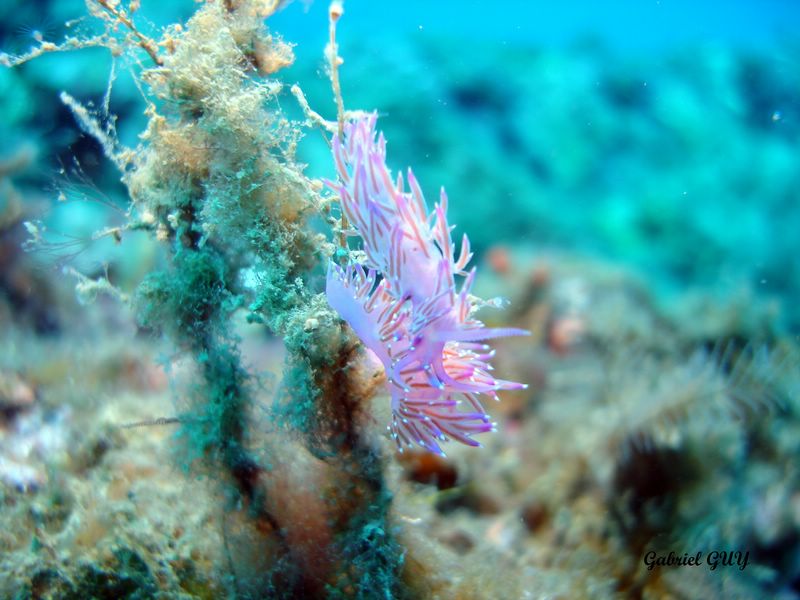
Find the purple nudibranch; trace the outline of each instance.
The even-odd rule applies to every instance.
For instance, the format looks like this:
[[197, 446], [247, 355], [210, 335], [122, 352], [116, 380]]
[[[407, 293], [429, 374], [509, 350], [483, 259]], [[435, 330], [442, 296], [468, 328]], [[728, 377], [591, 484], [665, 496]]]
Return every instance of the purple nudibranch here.
[[[407, 170], [407, 191], [401, 172], [394, 181], [385, 163], [386, 145], [382, 132], [376, 137], [376, 113], [345, 123], [344, 139], [334, 135], [333, 150], [339, 181], [326, 183], [341, 198], [341, 208], [354, 230], [347, 233], [363, 238], [364, 264], [329, 265], [326, 290], [329, 303], [353, 329], [364, 345], [376, 355], [385, 368], [392, 399], [391, 434], [400, 449], [416, 444], [431, 452], [444, 455], [438, 443], [452, 439], [471, 446], [481, 446], [472, 436], [495, 428], [479, 399], [484, 395], [497, 400], [497, 391], [526, 388], [524, 384], [493, 378], [489, 362], [495, 352], [482, 342], [491, 338], [529, 334], [524, 330], [512, 328], [489, 328], [472, 316], [477, 307], [470, 293], [476, 269], [465, 270], [472, 256], [467, 235], [463, 236], [457, 259], [446, 217], [447, 197], [442, 188], [439, 201], [430, 215], [413, 171]], [[455, 275], [464, 276], [460, 289], [456, 289]], [[466, 400], [467, 410], [459, 410]]]

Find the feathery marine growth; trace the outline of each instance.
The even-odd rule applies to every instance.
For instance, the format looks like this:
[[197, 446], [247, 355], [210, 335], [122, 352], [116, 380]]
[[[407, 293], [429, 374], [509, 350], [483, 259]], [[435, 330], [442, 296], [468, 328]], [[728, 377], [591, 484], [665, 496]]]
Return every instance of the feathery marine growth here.
[[[414, 173], [408, 169], [406, 190], [401, 172], [394, 182], [385, 162], [386, 144], [382, 133], [376, 136], [376, 113], [345, 123], [343, 140], [336, 134], [333, 139], [333, 150], [339, 181], [326, 184], [340, 196], [342, 211], [354, 229], [348, 233], [362, 237], [365, 257], [363, 264], [329, 265], [326, 290], [329, 302], [349, 324], [366, 347], [374, 353], [385, 368], [392, 399], [392, 421], [389, 429], [399, 449], [416, 444], [434, 453], [444, 454], [437, 442], [453, 439], [471, 446], [481, 446], [472, 436], [495, 428], [479, 399], [483, 395], [497, 399], [498, 390], [523, 389], [526, 385], [493, 378], [489, 361], [495, 353], [483, 341], [492, 338], [529, 334], [525, 330], [510, 328], [488, 328], [472, 315], [481, 305], [470, 293], [476, 269], [465, 270], [472, 256], [466, 233], [457, 259], [446, 216], [448, 198], [442, 188], [439, 201], [430, 215]], [[455, 275], [465, 277], [459, 290], [455, 284]], [[458, 409], [466, 401], [467, 411]]]

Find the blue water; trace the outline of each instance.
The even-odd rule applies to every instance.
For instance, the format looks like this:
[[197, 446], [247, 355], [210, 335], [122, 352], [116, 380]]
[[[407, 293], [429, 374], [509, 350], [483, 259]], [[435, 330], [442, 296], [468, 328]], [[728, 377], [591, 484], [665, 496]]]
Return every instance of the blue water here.
[[[410, 476], [415, 467], [388, 453], [396, 509], [389, 521], [369, 523], [351, 549], [361, 558], [403, 528], [424, 544], [392, 555], [412, 566], [440, 560], [436, 543], [466, 555], [441, 562], [478, 598], [481, 569], [503, 564], [501, 591], [524, 576], [531, 591], [557, 577], [586, 589], [677, 596], [716, 597], [800, 597], [798, 526], [798, 405], [796, 351], [800, 322], [800, 0], [700, 1], [347, 0], [338, 30], [345, 107], [377, 112], [393, 173], [412, 167], [431, 206], [445, 186], [456, 239], [469, 235], [479, 273], [474, 292], [509, 310], [485, 311], [489, 325], [523, 327], [534, 334], [498, 347], [497, 374], [530, 385], [491, 405], [499, 429], [483, 449]], [[0, 599], [6, 589], [58, 588], [57, 571], [32, 571], [48, 563], [49, 543], [59, 536], [69, 558], [58, 567], [77, 584], [86, 559], [106, 569], [86, 578], [112, 586], [125, 543], [153, 564], [186, 576], [199, 597], [238, 587], [230, 547], [211, 538], [236, 495], [204, 501], [185, 493], [180, 507], [158, 481], [183, 486], [169, 434], [143, 449], [138, 444], [160, 430], [142, 427], [111, 436], [125, 421], [163, 422], [189, 430], [201, 401], [247, 397], [237, 379], [238, 348], [253, 382], [252, 446], [264, 450], [283, 426], [299, 439], [287, 444], [289, 479], [274, 522], [253, 509], [260, 534], [242, 541], [240, 574], [259, 582], [271, 560], [259, 544], [287, 526], [324, 536], [334, 522], [356, 528], [360, 519], [318, 519], [314, 507], [346, 505], [350, 487], [338, 496], [311, 470], [333, 458], [305, 439], [313, 407], [290, 360], [283, 368], [283, 332], [263, 327], [254, 294], [276, 306], [290, 279], [258, 278], [283, 263], [261, 246], [295, 245], [267, 236], [261, 213], [244, 212], [234, 186], [244, 173], [238, 143], [215, 144], [234, 128], [207, 108], [181, 112], [186, 97], [154, 98], [138, 75], [153, 63], [142, 52], [116, 62], [105, 48], [46, 56], [13, 70], [0, 70], [0, 284], [0, 470], [34, 438], [62, 428], [54, 458], [29, 456], [36, 470], [11, 469], [22, 483], [0, 486], [1, 517], [16, 528], [16, 573], [0, 573]], [[109, 114], [122, 144], [146, 150], [145, 127], [145, 97], [175, 129], [201, 133], [178, 149], [198, 151], [197, 172], [235, 155], [235, 170], [213, 175], [150, 172], [161, 227], [94, 239], [95, 232], [126, 223], [129, 198], [119, 173], [58, 97], [65, 90], [94, 111], [102, 104], [112, 68], [116, 69]], [[328, 41], [328, 2], [295, 0], [267, 22], [268, 29], [295, 45], [296, 64], [274, 75], [284, 86], [247, 125], [268, 140], [275, 115], [302, 123], [303, 115], [288, 87], [298, 82], [313, 109], [332, 121], [337, 115], [322, 49]], [[0, 2], [0, 51], [22, 52], [38, 40], [59, 41], [70, 19], [86, 34], [84, 1]], [[287, 314], [298, 373], [320, 343], [335, 345], [342, 325], [323, 310], [325, 256], [292, 281], [321, 302]], [[753, 551], [748, 572], [709, 572], [697, 580], [663, 570], [650, 577], [640, 560], [650, 542], [679, 552]], [[297, 157], [309, 178], [335, 178], [329, 133], [297, 124], [302, 131]], [[136, 23], [151, 36], [168, 23], [185, 21], [200, 5], [196, 2], [143, 0]], [[70, 528], [86, 520], [85, 548], [69, 528], [41, 537], [42, 505], [61, 510], [78, 486]], [[345, 385], [334, 394], [349, 415], [327, 426], [347, 425], [361, 406], [380, 432], [390, 408], [384, 396], [352, 403]], [[83, 301], [93, 292], [79, 274], [109, 281], [135, 299], [132, 312], [113, 298], [78, 307], [74, 287], [80, 281]], [[209, 327], [180, 331], [163, 349], [158, 330], [205, 323], [218, 303], [241, 308], [219, 317], [220, 347], [209, 350]], [[271, 373], [284, 369], [292, 409], [267, 426]], [[209, 236], [191, 249], [165, 226], [188, 212]], [[339, 210], [334, 200], [331, 213], [311, 210], [310, 227], [335, 240], [325, 221]], [[218, 255], [229, 261], [236, 303], [217, 279]], [[309, 370], [349, 372], [357, 354]], [[286, 157], [270, 146], [268, 185]], [[31, 235], [47, 229], [38, 253], [22, 252]], [[235, 472], [252, 491], [252, 464], [240, 462]], [[229, 555], [217, 562], [195, 558], [203, 547]], [[73, 351], [71, 337], [96, 339], [89, 351]], [[53, 493], [38, 489], [52, 459]], [[126, 468], [132, 456], [154, 464], [151, 470]], [[115, 559], [101, 563], [93, 552], [111, 548]], [[155, 589], [145, 564], [139, 589]], [[246, 216], [226, 223], [221, 207]], [[161, 373], [155, 354], [177, 366]], [[187, 322], [185, 302], [202, 314]], [[616, 556], [627, 576], [608, 567]], [[315, 548], [312, 535], [296, 555]], [[164, 532], [171, 545], [150, 543]], [[42, 408], [74, 409], [76, 417]], [[282, 488], [280, 461], [272, 479]], [[237, 53], [224, 66], [240, 68]], [[545, 597], [577, 597], [563, 590]]]
[[[800, 284], [788, 258], [799, 250], [793, 236], [800, 212], [791, 166], [800, 118], [797, 40], [792, 24], [800, 23], [800, 1], [731, 2], [675, 0], [600, 2], [573, 0], [559, 4], [505, 0], [375, 2], [371, 0], [347, 0], [337, 33], [344, 62], [341, 74], [346, 106], [379, 111], [391, 145], [392, 168], [414, 167], [429, 195], [444, 184], [451, 194], [456, 222], [471, 234], [479, 252], [496, 242], [525, 243], [591, 251], [659, 274], [679, 285], [715, 281], [714, 268], [761, 291], [776, 291], [789, 305]], [[76, 54], [45, 57], [21, 69], [22, 80], [7, 79], [4, 138], [41, 140], [44, 156], [58, 155], [62, 164], [76, 154], [103, 189], [125, 201], [113, 171], [94, 148], [74, 152], [78, 133], [72, 120], [55, 99], [64, 88], [83, 101], [99, 101], [105, 91], [111, 60], [104, 50], [86, 50]], [[268, 21], [269, 28], [295, 46], [296, 64], [282, 75], [287, 83], [300, 82], [316, 110], [331, 118], [334, 109], [322, 54], [327, 41], [327, 2], [295, 0]], [[38, 31], [54, 42], [68, 30], [59, 24], [84, 14], [83, 1], [52, 3], [0, 3], [0, 46], [19, 50], [29, 46]], [[140, 94], [126, 67], [118, 70], [112, 98], [121, 142], [134, 146], [144, 125]], [[145, 2], [136, 18], [145, 32], [188, 17], [197, 5], [185, 0], [161, 5]], [[311, 176], [331, 176], [331, 165], [320, 136], [310, 135], [299, 150]], [[488, 219], [499, 219], [490, 239], [479, 226]], [[297, 117], [296, 103], [287, 94], [281, 106]], [[499, 215], [486, 207], [503, 205], [506, 211]], [[726, 222], [731, 211], [737, 215], [733, 226]], [[44, 170], [39, 183], [49, 185]], [[703, 261], [692, 259], [694, 247]]]
[[[340, 34], [342, 45], [355, 38], [368, 38], [378, 51], [391, 51], [384, 46], [385, 36], [401, 36], [418, 38], [444, 36], [489, 40], [502, 43], [544, 46], [563, 46], [583, 37], [593, 37], [612, 47], [628, 51], [657, 50], [682, 44], [711, 43], [769, 47], [779, 38], [796, 34], [796, 24], [800, 22], [800, 3], [790, 0], [737, 1], [723, 2], [712, 0], [624, 0], [614, 1], [570, 0], [554, 3], [519, 0], [463, 0], [411, 0], [404, 2], [377, 2], [373, 0], [348, 0], [345, 4], [345, 18], [342, 22]], [[297, 0], [272, 19], [271, 23], [289, 39], [301, 44], [301, 52], [314, 51], [304, 47], [307, 42], [324, 42], [325, 35], [320, 26], [326, 22], [328, 3], [322, 1], [306, 2]]]

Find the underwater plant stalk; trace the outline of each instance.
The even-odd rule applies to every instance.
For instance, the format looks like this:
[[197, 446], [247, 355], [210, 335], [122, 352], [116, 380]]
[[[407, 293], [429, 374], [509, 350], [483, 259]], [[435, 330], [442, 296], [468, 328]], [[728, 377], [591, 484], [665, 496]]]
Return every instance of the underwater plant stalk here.
[[[279, 7], [275, 0], [233, 0], [203, 3], [185, 26], [166, 29], [161, 40], [151, 43], [133, 24], [133, 12], [100, 0], [94, 0], [89, 9], [106, 27], [106, 31], [83, 45], [102, 45], [116, 53], [143, 50], [157, 66], [140, 72], [148, 95], [148, 126], [137, 149], [122, 148], [112, 129], [99, 125], [110, 118], [75, 103], [70, 105], [84, 130], [94, 134], [117, 166], [131, 198], [131, 223], [118, 232], [145, 228], [168, 248], [168, 268], [150, 273], [140, 284], [133, 302], [142, 326], [166, 333], [181, 352], [191, 358], [198, 377], [185, 393], [189, 407], [180, 417], [180, 436], [186, 447], [186, 463], [200, 467], [227, 490], [224, 514], [234, 511], [248, 534], [234, 544], [226, 542], [233, 595], [260, 597], [397, 597], [403, 553], [393, 538], [387, 516], [390, 503], [380, 451], [363, 435], [359, 421], [374, 389], [353, 364], [357, 356], [356, 338], [330, 307], [323, 294], [310, 294], [306, 281], [311, 270], [321, 262], [326, 241], [307, 224], [308, 216], [325, 204], [318, 187], [304, 177], [292, 154], [299, 132], [287, 122], [275, 100], [282, 84], [269, 77], [292, 61], [291, 48], [267, 32], [263, 21]], [[249, 319], [284, 339], [287, 352], [283, 383], [271, 415], [272, 428], [267, 436], [253, 428], [254, 378], [243, 365], [231, 317], [244, 307]], [[270, 572], [259, 573], [242, 562], [242, 545], [250, 545], [250, 554], [270, 557]], [[14, 65], [45, 52], [83, 47], [78, 39], [4, 62]], [[336, 73], [335, 15], [331, 12], [332, 68]], [[340, 129], [344, 122], [343, 104], [337, 91]], [[228, 532], [225, 515], [220, 526]]]

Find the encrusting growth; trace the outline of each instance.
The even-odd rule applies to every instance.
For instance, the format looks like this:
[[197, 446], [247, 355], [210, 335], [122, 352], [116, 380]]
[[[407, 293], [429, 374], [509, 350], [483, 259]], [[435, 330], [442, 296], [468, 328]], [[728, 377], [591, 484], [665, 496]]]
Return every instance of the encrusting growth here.
[[[133, 25], [137, 5], [92, 0], [89, 11], [101, 20], [104, 32], [87, 40], [70, 38], [60, 45], [45, 45], [19, 57], [0, 56], [0, 64], [17, 65], [44, 53], [98, 45], [132, 58], [145, 52], [154, 66], [137, 72], [147, 99], [148, 126], [135, 150], [119, 144], [106, 101], [101, 111], [91, 110], [64, 93], [62, 97], [86, 132], [97, 138], [118, 169], [131, 198], [128, 223], [103, 233], [120, 239], [131, 230], [145, 230], [167, 248], [165, 266], [146, 275], [131, 298], [141, 325], [169, 336], [181, 354], [189, 357], [195, 380], [185, 391], [185, 409], [178, 417], [146, 420], [132, 425], [177, 424], [185, 444], [185, 461], [205, 470], [227, 491], [221, 529], [237, 519], [249, 539], [238, 555], [263, 556], [271, 567], [265, 573], [231, 558], [230, 595], [262, 597], [399, 597], [405, 557], [391, 519], [391, 491], [384, 478], [382, 454], [360, 422], [376, 386], [355, 365], [356, 336], [381, 359], [391, 386], [393, 415], [390, 429], [400, 448], [415, 444], [442, 455], [439, 442], [450, 438], [477, 447], [471, 436], [494, 428], [479, 399], [524, 386], [492, 377], [487, 338], [527, 333], [519, 329], [488, 329], [473, 315], [481, 303], [469, 295], [476, 271], [466, 271], [471, 255], [465, 235], [457, 258], [446, 218], [446, 195], [429, 215], [418, 184], [409, 170], [407, 192], [402, 177], [393, 183], [385, 163], [385, 141], [375, 133], [376, 115], [345, 111], [339, 83], [335, 26], [343, 11], [338, 1], [331, 5], [329, 59], [338, 120], [329, 123], [310, 108], [298, 86], [292, 88], [308, 121], [330, 132], [339, 181], [328, 185], [340, 194], [342, 206], [338, 249], [308, 223], [315, 210], [330, 217], [318, 183], [307, 179], [294, 155], [301, 130], [284, 116], [277, 101], [283, 84], [267, 77], [291, 62], [291, 47], [267, 31], [263, 21], [279, 7], [278, 0], [235, 0], [205, 3], [185, 25], [168, 27], [158, 41], [147, 37]], [[281, 388], [268, 413], [271, 432], [265, 437], [257, 426], [258, 379], [242, 358], [233, 316], [241, 311], [285, 342], [286, 362]], [[329, 264], [326, 295], [314, 292], [314, 268], [332, 255], [344, 265]], [[366, 262], [357, 265], [347, 247], [347, 234], [363, 237]], [[109, 291], [103, 286], [78, 277], [86, 290]]]

